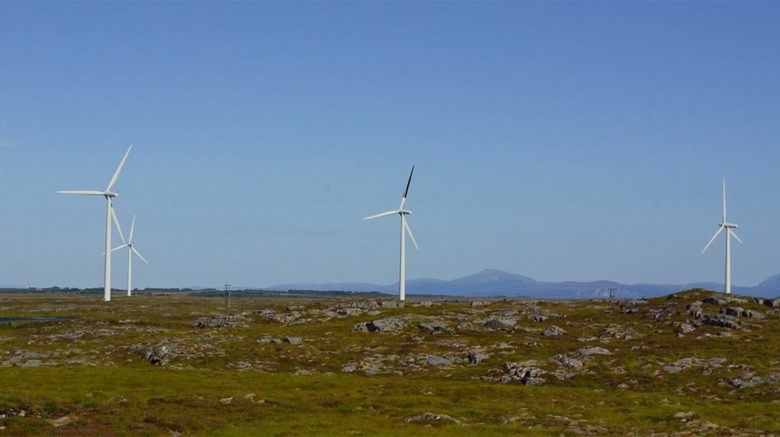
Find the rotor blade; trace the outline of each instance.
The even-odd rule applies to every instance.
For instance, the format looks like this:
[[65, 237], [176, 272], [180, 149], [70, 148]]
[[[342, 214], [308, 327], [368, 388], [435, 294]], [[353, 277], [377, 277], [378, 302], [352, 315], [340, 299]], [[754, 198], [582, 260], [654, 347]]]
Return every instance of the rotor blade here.
[[744, 244], [743, 242], [737, 235], [733, 230], [729, 229], [729, 231], [730, 235], [734, 237], [739, 243]]
[[721, 226], [709, 242], [705, 247], [702, 252], [702, 253], [706, 252], [706, 251], [709, 247], [715, 240], [725, 227]]
[[134, 214], [133, 216], [129, 233], [128, 242], [132, 242], [134, 232], [134, 228], [136, 216]]
[[105, 191], [110, 191], [116, 182], [121, 171], [131, 150], [132, 150], [132, 143], [128, 148], [123, 158], [114, 174], [107, 187]]
[[104, 196], [106, 194], [105, 193], [101, 191], [91, 190], [65, 190], [63, 191], [57, 191], [57, 194], [78, 195]]
[[393, 210], [391, 211], [387, 211], [363, 218], [363, 220], [369, 220], [392, 215], [397, 214], [400, 212], [397, 210]]
[[414, 170], [414, 166], [413, 164], [407, 183], [404, 193], [403, 198], [409, 197], [408, 196], [408, 194], [412, 178]]
[[724, 177], [723, 182], [723, 187], [722, 192], [723, 200], [722, 211], [723, 223], [726, 223], [727, 216], [726, 195], [726, 181]]
[[399, 210], [402, 209], [405, 204], [406, 200], [408, 196], [408, 193], [410, 186], [414, 170], [414, 165], [413, 165], [409, 176], [405, 190], [400, 203]]
[[402, 216], [403, 225], [411, 240], [417, 250], [419, 250], [419, 247], [413, 235], [409, 225], [405, 218], [405, 217]]
[[[114, 252], [123, 248], [128, 247], [128, 245], [127, 244], [123, 244], [125, 245], [118, 246], [112, 249], [111, 252]], [[105, 255], [105, 252], [102, 252], [102, 255]]]
[[111, 216], [116, 228], [123, 243], [128, 243], [125, 239], [115, 211], [112, 204], [110, 208], [111, 214]]
[[131, 247], [131, 251], [136, 255], [144, 262], [147, 264], [149, 264], [149, 263], [140, 253], [135, 247]]

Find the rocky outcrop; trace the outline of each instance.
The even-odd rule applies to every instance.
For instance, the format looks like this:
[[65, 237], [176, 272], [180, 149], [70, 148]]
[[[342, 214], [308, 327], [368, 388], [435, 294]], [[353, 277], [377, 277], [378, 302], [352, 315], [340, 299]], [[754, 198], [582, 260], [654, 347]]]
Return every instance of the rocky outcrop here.
[[501, 382], [505, 383], [516, 382], [518, 381], [525, 385], [541, 385], [546, 381], [541, 376], [547, 373], [543, 369], [530, 365], [530, 363], [522, 363], [506, 362], [502, 368], [505, 373], [501, 378]]

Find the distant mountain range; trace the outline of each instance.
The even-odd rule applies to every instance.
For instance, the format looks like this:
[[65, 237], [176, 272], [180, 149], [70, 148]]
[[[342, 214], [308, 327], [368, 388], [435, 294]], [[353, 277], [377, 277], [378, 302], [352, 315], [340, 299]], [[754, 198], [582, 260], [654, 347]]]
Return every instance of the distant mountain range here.
[[[719, 290], [723, 289], [723, 284], [706, 282], [683, 284], [624, 284], [608, 280], [587, 282], [543, 282], [521, 275], [494, 269], [487, 269], [480, 272], [453, 280], [425, 279], [408, 280], [406, 288], [409, 294], [447, 295], [462, 296], [501, 296], [512, 297], [521, 296], [537, 298], [587, 298], [608, 296], [611, 288], [615, 288], [617, 297], [650, 297], [664, 295], [687, 289], [696, 288]], [[398, 284], [384, 285], [365, 283], [345, 282], [347, 283], [305, 283], [281, 284], [270, 287], [262, 287], [266, 290], [354, 291], [361, 292], [375, 291], [392, 294], [397, 292]], [[780, 275], [776, 275], [753, 287], [732, 287], [735, 293], [748, 295], [769, 297], [780, 296]]]

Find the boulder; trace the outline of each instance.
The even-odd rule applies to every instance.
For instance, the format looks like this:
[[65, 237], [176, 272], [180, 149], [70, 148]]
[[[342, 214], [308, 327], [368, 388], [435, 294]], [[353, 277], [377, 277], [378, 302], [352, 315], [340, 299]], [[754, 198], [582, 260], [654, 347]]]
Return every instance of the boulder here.
[[453, 364], [453, 360], [449, 358], [436, 355], [429, 355], [425, 358], [428, 365], [436, 367], [446, 366], [450, 366]]
[[580, 370], [583, 366], [583, 363], [580, 359], [572, 358], [564, 354], [557, 354], [551, 359], [556, 363], [564, 367], [576, 370]]
[[513, 330], [517, 323], [517, 320], [513, 318], [500, 318], [495, 316], [485, 320], [484, 325], [491, 328], [498, 329], [509, 330]]
[[131, 346], [132, 351], [140, 355], [150, 363], [150, 364], [158, 366], [163, 366], [178, 356], [177, 348], [173, 345], [166, 342], [161, 342], [151, 346], [143, 344], [136, 344]]
[[246, 318], [241, 315], [212, 314], [214, 315], [202, 317], [192, 324], [192, 327], [197, 328], [229, 328], [244, 327], [248, 326], [249, 322]]
[[557, 336], [561, 335], [566, 334], [566, 331], [554, 325], [553, 325], [546, 328], [542, 331], [542, 335], [545, 336]]
[[719, 314], [707, 314], [703, 316], [702, 321], [704, 323], [712, 326], [723, 327], [731, 329], [739, 329], [739, 325], [737, 321], [732, 317], [727, 315]]
[[690, 303], [686, 308], [687, 314], [696, 319], [700, 318], [703, 314], [702, 303], [701, 301], [697, 301]]
[[413, 423], [436, 424], [460, 424], [461, 421], [450, 416], [442, 414], [436, 414], [428, 412], [425, 412], [418, 415], [412, 416], [405, 419], [406, 423]]
[[611, 355], [612, 353], [608, 350], [604, 348], [600, 347], [592, 347], [588, 348], [583, 348], [578, 350], [577, 353], [578, 356], [583, 357], [597, 355]]
[[688, 323], [682, 323], [678, 326], [677, 331], [678, 335], [684, 335], [693, 332], [696, 328], [692, 325]]
[[468, 354], [468, 359], [469, 363], [474, 364], [480, 364], [484, 361], [489, 357], [487, 354], [481, 352], [475, 351], [469, 351]]
[[508, 362], [503, 365], [505, 375], [501, 377], [501, 382], [506, 383], [518, 381], [525, 385], [541, 385], [546, 381], [541, 376], [547, 373], [542, 369], [522, 363], [516, 363]]
[[446, 332], [448, 329], [447, 325], [442, 322], [437, 320], [429, 322], [420, 323], [417, 328], [429, 331], [435, 334]]
[[703, 299], [702, 300], [703, 303], [707, 304], [716, 305], [720, 305], [727, 304], [728, 302], [729, 301], [724, 298], [710, 296]]
[[777, 298], [773, 299], [765, 299], [764, 301], [764, 305], [769, 307], [776, 308], [780, 308], [780, 298]]

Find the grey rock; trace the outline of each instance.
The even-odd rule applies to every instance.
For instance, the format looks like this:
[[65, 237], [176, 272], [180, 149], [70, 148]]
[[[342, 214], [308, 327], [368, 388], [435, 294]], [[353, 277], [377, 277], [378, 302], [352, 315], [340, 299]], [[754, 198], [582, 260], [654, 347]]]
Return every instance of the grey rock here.
[[532, 314], [528, 316], [528, 320], [535, 322], [543, 322], [547, 320], [548, 316], [540, 314]]
[[766, 381], [762, 378], [754, 374], [750, 373], [746, 373], [739, 378], [734, 378], [729, 380], [730, 385], [738, 389], [755, 387], [764, 383]]
[[684, 370], [684, 368], [679, 366], [671, 365], [666, 365], [662, 367], [663, 370], [669, 373], [675, 374], [680, 372]]
[[700, 318], [703, 314], [702, 303], [701, 301], [697, 301], [690, 303], [686, 308], [688, 315], [689, 315], [696, 319]]
[[199, 318], [192, 326], [196, 328], [229, 328], [244, 327], [248, 326], [249, 322], [246, 318], [240, 315], [213, 314], [212, 315]]
[[582, 369], [583, 365], [582, 361], [578, 359], [570, 357], [564, 354], [557, 354], [551, 359], [556, 363], [560, 365], [571, 369], [578, 370]]
[[764, 305], [769, 307], [776, 308], [780, 308], [780, 298], [777, 298], [773, 299], [765, 299], [764, 301]]
[[418, 326], [420, 329], [429, 331], [435, 334], [446, 332], [448, 329], [447, 325], [437, 320], [435, 321], [420, 323]]
[[734, 316], [741, 317], [745, 311], [743, 308], [739, 307], [728, 307], [720, 310], [720, 314], [725, 314], [730, 316]]
[[509, 330], [513, 330], [517, 323], [517, 320], [512, 318], [500, 318], [495, 316], [485, 320], [484, 325], [491, 328], [498, 329]]
[[368, 324], [371, 322], [358, 322], [353, 325], [352, 330], [358, 332], [369, 332]]
[[484, 361], [489, 357], [487, 354], [476, 351], [469, 351], [468, 354], [468, 359], [469, 363], [474, 364], [480, 364]]
[[759, 311], [751, 310], [745, 310], [743, 316], [748, 318], [763, 319], [766, 317], [765, 314]]
[[582, 357], [596, 355], [611, 355], [612, 353], [608, 350], [604, 348], [600, 347], [592, 347], [590, 348], [582, 348], [577, 351], [577, 355]]
[[446, 366], [450, 366], [453, 364], [453, 360], [449, 358], [436, 355], [429, 355], [425, 358], [428, 365], [436, 367]]
[[403, 329], [405, 326], [405, 320], [400, 317], [387, 317], [389, 318], [380, 319], [369, 322], [367, 325], [368, 330], [372, 332], [377, 331], [381, 332], [396, 331]]
[[391, 317], [365, 322], [359, 322], [353, 325], [352, 330], [359, 332], [394, 332], [402, 330], [405, 326], [405, 317]]
[[677, 334], [684, 335], [693, 332], [696, 328], [692, 325], [688, 323], [682, 323], [678, 326], [677, 330]]
[[554, 325], [546, 328], [542, 331], [542, 335], [545, 336], [557, 336], [561, 335], [566, 334], [566, 331]]
[[357, 316], [361, 314], [362, 314], [362, 310], [359, 308], [341, 308], [336, 311], [336, 313], [340, 316], [346, 317]]
[[723, 327], [731, 329], [739, 329], [740, 327], [737, 321], [733, 317], [725, 315], [719, 314], [715, 315], [711, 314], [705, 314], [702, 319], [702, 322], [712, 326]]
[[537, 367], [531, 366], [526, 363], [516, 363], [508, 362], [503, 365], [503, 369], [505, 373], [501, 379], [502, 382], [506, 383], [514, 381], [519, 381], [525, 385], [541, 385], [546, 381], [540, 377], [546, 373], [544, 370]]
[[302, 342], [302, 338], [300, 337], [291, 337], [289, 336], [284, 338], [284, 341], [289, 344], [294, 345], [300, 345]]
[[149, 346], [142, 344], [136, 344], [131, 346], [131, 350], [140, 355], [150, 363], [150, 364], [158, 366], [163, 366], [178, 356], [178, 352], [175, 346], [166, 342], [161, 342], [151, 346]]
[[702, 299], [703, 304], [704, 303], [714, 305], [721, 305], [729, 303], [726, 299], [718, 297], [710, 297], [712, 296]]
[[461, 424], [461, 421], [450, 416], [442, 414], [436, 414], [428, 412], [425, 412], [418, 415], [409, 417], [404, 420], [408, 423], [414, 423], [437, 424]]

